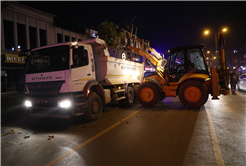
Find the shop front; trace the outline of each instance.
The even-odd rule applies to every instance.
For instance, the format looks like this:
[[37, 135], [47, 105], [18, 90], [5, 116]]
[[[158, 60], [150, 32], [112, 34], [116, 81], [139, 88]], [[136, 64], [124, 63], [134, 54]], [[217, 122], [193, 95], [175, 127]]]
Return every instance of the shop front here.
[[4, 51], [6, 52], [1, 52], [1, 93], [7, 92], [18, 91], [21, 93], [24, 93], [25, 75], [25, 57], [18, 57], [18, 52], [10, 52]]

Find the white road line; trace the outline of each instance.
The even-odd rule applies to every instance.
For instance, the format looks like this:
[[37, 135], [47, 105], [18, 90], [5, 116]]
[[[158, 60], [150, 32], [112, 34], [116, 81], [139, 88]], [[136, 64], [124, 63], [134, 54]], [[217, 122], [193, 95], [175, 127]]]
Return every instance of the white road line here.
[[206, 110], [208, 120], [209, 126], [211, 137], [212, 142], [215, 156], [215, 161], [216, 159], [217, 166], [225, 166], [223, 158], [221, 152], [220, 148], [216, 134], [212, 121], [212, 120], [209, 110]]

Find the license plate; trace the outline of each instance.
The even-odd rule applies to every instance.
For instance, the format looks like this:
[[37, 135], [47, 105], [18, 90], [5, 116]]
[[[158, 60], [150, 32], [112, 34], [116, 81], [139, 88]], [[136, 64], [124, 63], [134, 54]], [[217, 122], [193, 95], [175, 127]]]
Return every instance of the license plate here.
[[39, 103], [43, 104], [48, 103], [48, 100], [46, 99], [39, 99], [38, 98], [37, 103]]

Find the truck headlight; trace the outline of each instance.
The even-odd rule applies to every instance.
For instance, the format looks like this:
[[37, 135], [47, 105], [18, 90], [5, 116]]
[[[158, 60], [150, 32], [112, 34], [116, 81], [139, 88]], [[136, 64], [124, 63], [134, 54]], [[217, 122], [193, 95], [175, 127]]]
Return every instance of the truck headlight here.
[[69, 108], [71, 105], [71, 101], [67, 100], [60, 100], [62, 101], [58, 101], [58, 107], [65, 108]]
[[31, 101], [27, 100], [25, 102], [25, 106], [27, 107], [31, 107], [32, 105]]

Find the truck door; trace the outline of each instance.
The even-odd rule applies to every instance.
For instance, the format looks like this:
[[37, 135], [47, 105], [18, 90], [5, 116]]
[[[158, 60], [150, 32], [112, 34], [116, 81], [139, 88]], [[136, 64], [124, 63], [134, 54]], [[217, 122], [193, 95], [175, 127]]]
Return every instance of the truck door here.
[[83, 88], [88, 81], [93, 79], [93, 75], [92, 71], [91, 62], [89, 59], [88, 53], [88, 49], [83, 47], [84, 46], [79, 46], [78, 48], [74, 48], [72, 49], [73, 63], [71, 67], [71, 76], [73, 84], [73, 91], [79, 91], [83, 90]]

